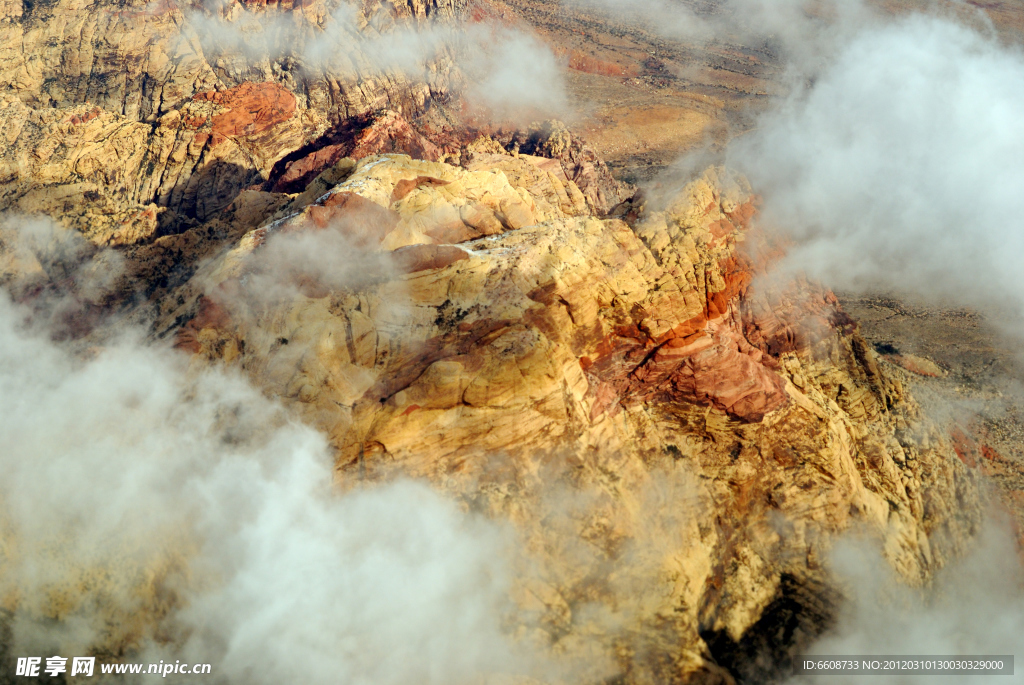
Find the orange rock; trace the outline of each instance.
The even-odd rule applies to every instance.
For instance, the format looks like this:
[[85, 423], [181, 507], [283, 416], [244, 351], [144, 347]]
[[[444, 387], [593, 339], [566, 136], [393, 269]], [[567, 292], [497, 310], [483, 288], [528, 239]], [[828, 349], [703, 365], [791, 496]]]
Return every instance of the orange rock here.
[[348, 146], [341, 144], [327, 146], [314, 151], [298, 159], [286, 162], [283, 174], [273, 183], [272, 188], [273, 192], [298, 192], [306, 188], [310, 181], [318, 175], [325, 169], [329, 168], [347, 155]]
[[412, 127], [410, 123], [397, 113], [389, 111], [374, 119], [371, 125], [362, 130], [355, 138], [353, 147], [348, 156], [359, 159], [376, 154], [391, 153], [403, 153], [421, 159], [433, 161], [439, 159], [441, 150]]
[[[714, 169], [687, 186], [669, 211], [639, 214], [636, 224], [568, 213], [511, 165], [499, 173], [388, 156], [364, 161], [319, 205], [283, 221], [300, 231], [334, 219], [323, 212], [357, 202], [350, 193], [402, 217], [388, 239], [397, 273], [325, 298], [313, 289], [257, 315], [195, 336], [199, 359], [236, 361], [260, 388], [330, 435], [340, 479], [424, 477], [500, 520], [509, 519], [551, 569], [550, 602], [585, 596], [587, 601], [637, 612], [629, 629], [666, 658], [682, 649], [702, 656], [711, 641], [743, 641], [783, 590], [780, 572], [829, 582], [819, 558], [832, 539], [856, 524], [883, 540], [899, 573], [917, 582], [966, 539], [981, 517], [977, 484], [953, 448], [941, 439], [914, 442], [905, 435], [939, 435], [937, 427], [919, 431], [920, 419], [898, 381], [886, 374], [830, 292], [801, 281], [776, 287], [753, 278], [768, 263], [753, 218], [750, 190]], [[433, 235], [457, 240], [455, 222], [479, 223], [474, 206], [502, 207], [515, 198], [543, 219], [458, 246], [417, 244]], [[576, 616], [564, 629], [576, 639], [599, 634], [601, 644], [615, 643], [605, 627]], [[254, 230], [222, 262], [223, 273], [261, 238]], [[187, 303], [167, 316], [184, 321], [195, 305]], [[573, 510], [565, 526], [548, 504]], [[689, 675], [710, 663], [696, 655]], [[649, 682], [673, 682], [668, 673]], [[272, 342], [290, 340], [286, 352]]]
[[[343, 233], [352, 240], [353, 246], [364, 248], [377, 248], [384, 239], [398, 224], [400, 217], [394, 212], [353, 193], [345, 192], [331, 193], [320, 203], [310, 206], [306, 212], [314, 227], [321, 230], [330, 227]], [[297, 224], [284, 227], [283, 232], [299, 230], [305, 225]]]
[[80, 115], [73, 115], [68, 119], [69, 123], [76, 124], [82, 124], [91, 120], [99, 116], [102, 111], [98, 108], [95, 107], [85, 113]]
[[400, 248], [392, 253], [392, 257], [397, 269], [406, 273], [412, 273], [432, 269], [441, 269], [462, 260], [468, 259], [469, 255], [465, 250], [451, 245], [413, 245]]
[[197, 93], [193, 99], [199, 101], [212, 101], [230, 110], [216, 115], [212, 119], [213, 132], [222, 136], [241, 136], [257, 134], [288, 120], [295, 114], [296, 108], [295, 96], [281, 85], [273, 82], [245, 82], [239, 86], [223, 91], [213, 91]]
[[409, 193], [418, 188], [425, 186], [438, 186], [447, 184], [450, 182], [426, 176], [419, 176], [414, 179], [401, 180], [397, 183], [392, 194], [391, 199], [392, 203], [397, 202], [406, 197]]

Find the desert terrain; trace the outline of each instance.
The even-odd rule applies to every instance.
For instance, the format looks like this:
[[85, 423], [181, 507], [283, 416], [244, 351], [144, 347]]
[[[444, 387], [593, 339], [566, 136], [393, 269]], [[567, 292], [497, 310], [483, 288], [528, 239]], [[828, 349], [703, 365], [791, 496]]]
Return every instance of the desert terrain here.
[[[723, 159], [728, 142], [755, 127], [757, 118], [783, 90], [784, 61], [776, 44], [748, 44], [724, 34], [709, 41], [665, 38], [652, 27], [582, 3], [554, 3], [537, 0], [491, 0], [508, 17], [527, 22], [562, 54], [569, 55], [571, 93], [580, 105], [580, 119], [573, 124], [619, 179], [647, 188], [671, 187], [691, 168]], [[995, 461], [985, 462], [1019, 528], [1024, 531], [1024, 432], [1020, 409], [1024, 384], [1024, 361], [1017, 337], [998, 320], [979, 312], [920, 300], [914, 303], [891, 294], [870, 292], [838, 292], [841, 304], [859, 324], [864, 337], [888, 360], [893, 351], [918, 355], [939, 366], [939, 374], [911, 372], [910, 378], [936, 414], [947, 414], [969, 428], [979, 443], [971, 448], [979, 453], [982, 445], [990, 446]], [[1002, 40], [1012, 46], [1024, 46], [1024, 3], [1014, 1], [966, 3], [969, 8], [983, 11]], [[874, 6], [894, 15], [937, 4], [880, 2]], [[714, 14], [719, 4], [681, 1], [678, 6]], [[964, 11], [963, 6], [945, 5], [953, 11]]]
[[[582, 4], [525, 0], [228, 1], [214, 4], [132, 0], [0, 0], [0, 469], [0, 683], [21, 682], [7, 666], [35, 654], [90, 655], [106, 666], [148, 662], [212, 664], [217, 683], [263, 683], [728, 685], [791, 682], [793, 659], [828, 638], [869, 649], [922, 649], [913, 629], [889, 636], [877, 624], [935, 627], [928, 649], [960, 643], [964, 603], [933, 619], [913, 603], [983, 545], [993, 511], [1024, 524], [1023, 373], [1012, 326], [973, 309], [928, 298], [843, 290], [776, 269], [793, 245], [761, 223], [764, 192], [727, 165], [731, 144], [757, 132], [761, 115], [786, 94], [793, 42], [755, 31], [723, 1], [667, 3], [726, 29], [697, 35]], [[986, 25], [1007, 46], [1020, 41], [1024, 4], [1009, 1], [938, 8]], [[890, 588], [908, 608], [862, 625], [848, 616], [855, 591]], [[1019, 597], [1012, 589], [984, 598], [1012, 629], [977, 635], [1016, 646]], [[844, 579], [832, 553], [853, 539], [867, 541], [857, 556], [869, 571], [858, 583]], [[832, 4], [800, 6], [800, 20], [829, 23]], [[921, 8], [891, 1], [874, 6], [887, 16]], [[50, 682], [90, 682], [58, 670]]]

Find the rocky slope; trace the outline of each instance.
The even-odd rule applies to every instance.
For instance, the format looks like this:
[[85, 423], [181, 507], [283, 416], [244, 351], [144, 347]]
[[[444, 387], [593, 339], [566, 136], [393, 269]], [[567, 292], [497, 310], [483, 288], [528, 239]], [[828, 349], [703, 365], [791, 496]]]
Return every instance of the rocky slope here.
[[[599, 155], [615, 170], [617, 176], [639, 184], [655, 181], [686, 153], [696, 151], [721, 151], [730, 139], [755, 127], [757, 114], [769, 106], [784, 84], [786, 42], [777, 36], [743, 34], [735, 30], [753, 6], [727, 0], [672, 0], [655, 5], [666, 19], [659, 23], [657, 14], [642, 18], [647, 5], [580, 0], [552, 3], [545, 0], [487, 0], [496, 11], [529, 25], [569, 62], [569, 88], [586, 115], [577, 123]], [[924, 8], [981, 16], [1008, 42], [1019, 44], [1024, 34], [1024, 5], [1017, 0], [958, 3], [911, 0], [869, 0], [864, 3], [883, 15], [896, 15]], [[712, 41], [680, 20], [688, 13], [723, 22], [730, 28], [717, 32]]]
[[[258, 388], [331, 438], [339, 489], [406, 476], [426, 479], [468, 509], [514, 525], [529, 563], [520, 571], [514, 599], [524, 615], [510, 631], [557, 655], [613, 666], [578, 678], [633, 683], [762, 682], [786, 668], [786, 658], [828, 627], [840, 597], [826, 567], [827, 552], [838, 534], [860, 530], [879, 540], [891, 565], [910, 583], [919, 583], [965, 548], [980, 520], [983, 498], [977, 470], [920, 411], [895, 370], [881, 364], [832, 294], [808, 283], [778, 283], [766, 277], [780, 250], [756, 229], [757, 198], [742, 180], [717, 167], [706, 171], [659, 208], [614, 179], [598, 156], [560, 123], [548, 122], [522, 131], [464, 124], [453, 117], [450, 65], [442, 55], [427, 65], [428, 80], [355, 70], [346, 80], [294, 65], [293, 56], [274, 50], [248, 57], [203, 42], [204, 25], [244, 20], [249, 13], [314, 34], [328, 11], [318, 2], [228, 4], [212, 13], [170, 3], [13, 2], [0, 5], [0, 210], [49, 216], [61, 224], [25, 248], [10, 226], [0, 231], [0, 279], [20, 302], [42, 306], [59, 297], [54, 331], [87, 351], [126, 322], [148, 325], [153, 338], [171, 342], [198, 368], [216, 364], [242, 370]], [[398, 24], [455, 21], [468, 9], [456, 2], [362, 3], [353, 41]], [[143, 617], [112, 628], [108, 654], [129, 652]]]
[[[556, 159], [507, 152], [491, 138], [468, 145], [460, 167], [396, 154], [339, 160], [298, 195], [246, 190], [213, 219], [181, 233], [118, 248], [127, 268], [106, 295], [92, 296], [70, 283], [81, 309], [72, 309], [66, 336], [102, 340], [103, 311], [114, 307], [146, 321], [199, 364], [225, 364], [242, 369], [257, 386], [331, 437], [340, 488], [403, 476], [425, 478], [468, 508], [514, 524], [531, 563], [517, 584], [517, 606], [536, 618], [522, 624], [532, 639], [566, 658], [608, 659], [621, 682], [760, 682], [786, 668], [786, 658], [828, 627], [840, 597], [827, 572], [826, 555], [835, 536], [854, 530], [876, 537], [892, 565], [908, 582], [919, 583], [968, 545], [983, 508], [978, 470], [967, 466], [938, 427], [922, 416], [898, 377], [884, 368], [831, 294], [807, 283], [779, 284], [760, 278], [779, 251], [752, 227], [757, 201], [743, 182], [721, 169], [709, 169], [660, 211], [635, 198], [601, 218]], [[30, 250], [4, 262], [5, 281], [27, 302], [39, 302], [83, 273]], [[69, 260], [104, 260], [111, 251], [81, 248]], [[118, 645], [132, 645], [131, 636], [116, 632]]]
[[[212, 12], [176, 2], [83, 4], [70, 1], [24, 3], [18, 0], [0, 5], [0, 122], [5, 144], [0, 163], [0, 209], [58, 215], [104, 244], [123, 244], [178, 230], [192, 220], [203, 221], [225, 207], [242, 188], [265, 181], [275, 162], [350, 118], [389, 107], [417, 114], [449, 89], [451, 64], [441, 56], [422, 65], [433, 76], [425, 82], [359, 59], [361, 42], [383, 38], [389, 29], [452, 22], [459, 11], [453, 2], [365, 3], [351, 22], [333, 21], [323, 1], [292, 7], [229, 3]], [[352, 59], [345, 70], [329, 69], [291, 47], [325, 36], [351, 50], [335, 57]], [[252, 43], [244, 49], [231, 41], [234, 35]]]
[[[597, 217], [554, 159], [479, 151], [461, 167], [392, 154], [338, 162], [297, 196], [247, 190], [220, 221], [245, 217], [230, 240], [183, 284], [154, 295], [158, 329], [198, 364], [227, 364], [243, 369], [254, 383], [331, 437], [340, 487], [405, 475], [427, 479], [474, 511], [514, 523], [534, 563], [515, 597], [521, 607], [541, 614], [535, 637], [559, 654], [611, 657], [621, 682], [760, 682], [785, 668], [786, 657], [827, 628], [839, 599], [824, 562], [833, 539], [846, 531], [866, 532], [880, 541], [891, 564], [910, 583], [920, 583], [964, 548], [981, 517], [979, 473], [961, 461], [939, 427], [923, 418], [899, 379], [884, 370], [832, 295], [806, 282], [781, 286], [757, 280], [776, 252], [751, 226], [758, 202], [741, 180], [713, 168], [687, 186], [667, 209], [655, 212], [637, 200], [617, 208], [618, 217]], [[208, 228], [156, 240], [201, 242]]]

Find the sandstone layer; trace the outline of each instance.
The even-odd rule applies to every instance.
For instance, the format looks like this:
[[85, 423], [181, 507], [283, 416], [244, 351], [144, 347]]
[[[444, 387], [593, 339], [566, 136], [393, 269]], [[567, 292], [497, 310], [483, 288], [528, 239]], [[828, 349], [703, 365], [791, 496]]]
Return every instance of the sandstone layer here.
[[[323, 1], [294, 5], [227, 2], [215, 12], [173, 2], [84, 4], [62, 0], [30, 3], [17, 0], [0, 4], [0, 125], [5, 146], [0, 156], [0, 210], [47, 214], [86, 233], [96, 244], [128, 244], [179, 231], [213, 216], [247, 186], [265, 182], [276, 162], [350, 118], [391, 108], [414, 116], [426, 110], [434, 97], [446, 95], [451, 83], [451, 61], [440, 54], [422, 65], [429, 78], [412, 78], [364, 57], [364, 43], [391, 40], [389, 32], [433, 27], [454, 21], [461, 11], [453, 2], [386, 2], [363, 5], [354, 17], [334, 18]], [[319, 41], [346, 47], [327, 65], [300, 47]]]
[[[780, 250], [756, 229], [757, 199], [743, 181], [722, 169], [708, 169], [661, 211], [637, 196], [602, 218], [557, 159], [509, 152], [497, 141], [480, 139], [457, 166], [392, 154], [340, 159], [296, 195], [247, 189], [210, 220], [175, 234], [103, 248], [58, 225], [25, 248], [5, 229], [0, 275], [20, 301], [42, 307], [52, 294], [61, 305], [55, 331], [88, 347], [128, 321], [154, 322], [153, 335], [170, 341], [199, 368], [213, 363], [242, 370], [256, 386], [328, 436], [335, 453], [337, 486], [343, 490], [401, 477], [424, 478], [471, 510], [514, 525], [525, 557], [513, 597], [522, 613], [515, 634], [562, 659], [602, 666], [579, 679], [616, 678], [625, 683], [764, 682], [786, 668], [787, 658], [829, 627], [841, 597], [827, 567], [828, 552], [837, 536], [852, 533], [871, 536], [906, 582], [921, 583], [968, 546], [983, 513], [978, 464], [920, 412], [897, 375], [887, 370], [830, 293], [808, 283], [780, 283], [764, 277]], [[97, 646], [103, 653], [130, 654], [148, 613], [127, 622], [111, 616], [111, 643]], [[113, 261], [124, 265], [110, 280], [95, 282]], [[167, 610], [159, 599], [153, 621]]]
[[[922, 415], [898, 374], [879, 360], [832, 294], [810, 283], [778, 283], [766, 277], [780, 249], [756, 229], [757, 198], [741, 179], [718, 167], [704, 172], [659, 209], [616, 180], [596, 153], [563, 125], [551, 121], [518, 130], [459, 122], [453, 68], [443, 52], [424, 63], [422, 80], [375, 68], [357, 48], [338, 75], [268, 41], [255, 56], [207, 39], [207, 31], [259, 18], [269, 37], [316, 36], [330, 13], [322, 2], [230, 2], [210, 12], [176, 4], [0, 0], [0, 211], [48, 217], [23, 245], [24, 227], [0, 225], [0, 281], [20, 302], [52, 317], [54, 335], [88, 351], [126, 323], [141, 324], [200, 368], [216, 364], [243, 371], [260, 390], [330, 437], [341, 490], [406, 476], [425, 479], [468, 509], [514, 525], [526, 559], [513, 598], [523, 614], [511, 632], [561, 658], [599, 664], [579, 678], [635, 684], [764, 682], [828, 625], [841, 598], [825, 563], [835, 537], [851, 531], [869, 535], [906, 582], [921, 583], [966, 547], [981, 517], [978, 459]], [[462, 2], [386, 1], [360, 4], [346, 36], [356, 48], [396, 27], [431, 26], [465, 16]], [[153, 591], [162, 570], [142, 570], [152, 611], [110, 619], [110, 640], [94, 649], [123, 659], [174, 601]], [[628, 79], [633, 74], [574, 54], [574, 67]]]
[[[342, 163], [308, 194], [267, 212], [265, 220], [161, 302], [162, 330], [199, 363], [230, 363], [332, 438], [340, 486], [404, 475], [426, 478], [473, 509], [514, 522], [543, 571], [524, 580], [519, 602], [542, 612], [542, 642], [565, 654], [601, 653], [613, 659], [622, 682], [759, 682], [828, 625], [838, 599], [824, 562], [834, 537], [851, 530], [874, 536], [904, 579], [918, 584], [962, 550], [982, 516], [977, 472], [959, 459], [939, 428], [922, 417], [899, 379], [885, 372], [831, 294], [805, 282], [780, 286], [755, 279], [770, 263], [774, 250], [751, 226], [758, 202], [742, 181], [717, 168], [703, 173], [663, 212], [623, 206], [624, 219], [593, 217], [575, 185], [543, 158], [492, 153], [463, 168], [393, 154]], [[327, 264], [342, 279], [327, 283], [315, 264], [289, 261], [291, 240], [338, 246], [346, 247]], [[595, 605], [616, 618], [595, 619]]]

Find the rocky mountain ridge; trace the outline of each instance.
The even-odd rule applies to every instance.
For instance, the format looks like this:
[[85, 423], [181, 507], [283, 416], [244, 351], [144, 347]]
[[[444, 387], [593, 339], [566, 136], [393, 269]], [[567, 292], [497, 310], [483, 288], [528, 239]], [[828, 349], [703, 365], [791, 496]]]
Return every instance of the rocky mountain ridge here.
[[[345, 22], [332, 22], [325, 3], [310, 3], [288, 9], [229, 3], [215, 12], [179, 3], [23, 3], [19, 0], [0, 6], [0, 113], [6, 143], [0, 175], [4, 188], [0, 209], [61, 215], [97, 236], [98, 241], [120, 244], [179, 230], [191, 220], [203, 221], [225, 207], [241, 188], [265, 181], [274, 163], [345, 120], [389, 107], [420, 114], [433, 97], [447, 93], [449, 65], [423, 65], [438, 75], [434, 86], [369, 66], [353, 67], [346, 78], [338, 78], [307, 61], [294, 74], [287, 69], [297, 59], [282, 47], [262, 46], [262, 55], [246, 54], [230, 42], [232, 32], [246, 32], [255, 21], [269, 34], [277, 27], [287, 35], [316, 36], [324, 22], [332, 31], [353, 31]], [[412, 2], [366, 5], [353, 21], [364, 28], [347, 38], [355, 47], [387, 28], [380, 19], [402, 27], [452, 21], [460, 10], [453, 4]], [[75, 205], [74, 217], [63, 207]]]
[[[138, 293], [146, 281], [164, 280], [145, 306], [158, 332], [199, 363], [241, 368], [254, 384], [331, 438], [340, 488], [400, 477], [424, 478], [474, 511], [514, 523], [540, 570], [521, 578], [516, 602], [540, 614], [538, 640], [564, 655], [611, 659], [624, 682], [759, 682], [780, 672], [790, 655], [828, 627], [839, 598], [824, 560], [834, 538], [854, 529], [875, 536], [897, 573], [916, 584], [964, 550], [981, 518], [983, 497], [978, 472], [966, 465], [939, 427], [920, 415], [897, 373], [884, 370], [831, 294], [805, 282], [778, 288], [756, 278], [770, 264], [773, 248], [753, 225], [758, 200], [738, 177], [712, 168], [686, 187], [666, 210], [654, 211], [637, 198], [601, 219], [556, 159], [479, 150], [460, 167], [393, 154], [339, 160], [298, 195], [246, 190], [214, 221], [122, 251], [130, 267], [115, 291]], [[168, 283], [168, 249], [203, 247], [196, 269], [176, 287]], [[594, 606], [617, 618], [594, 620]]]
[[[751, 285], [759, 267], [751, 256], [757, 198], [724, 170], [710, 170], [688, 186], [667, 211], [644, 213], [634, 224], [591, 216], [570, 181], [542, 172], [544, 160], [489, 154], [464, 169], [387, 154], [356, 163], [345, 180], [296, 213], [263, 223], [170, 300], [186, 302], [164, 320], [189, 322], [177, 330], [177, 345], [201, 359], [239, 365], [255, 383], [332, 436], [340, 480], [419, 476], [495, 517], [510, 517], [544, 556], [543, 598], [552, 644], [577, 640], [573, 606], [589, 602], [634, 606], [631, 656], [618, 658], [626, 682], [729, 682], [718, 662], [749, 683], [770, 675], [763, 665], [766, 650], [776, 658], [827, 625], [828, 580], [822, 557], [832, 538], [854, 527], [875, 531], [895, 569], [917, 583], [963, 549], [981, 516], [978, 476], [959, 459], [938, 427], [920, 416], [898, 377], [883, 371], [831, 294], [807, 284], [777, 291]], [[251, 290], [261, 252], [299, 232], [331, 232], [372, 250], [392, 251], [395, 269], [385, 280], [340, 293], [289, 271], [294, 288], [268, 299]], [[556, 531], [546, 530], [545, 472], [574, 495], [599, 492]], [[654, 574], [638, 598], [588, 587], [600, 567], [619, 565], [618, 573]], [[791, 644], [773, 644], [756, 626], [776, 620], [798, 635]], [[623, 550], [642, 547], [660, 534], [661, 561], [631, 559]], [[651, 510], [636, 498], [666, 482], [678, 488]], [[589, 548], [592, 567], [574, 565], [565, 537]], [[799, 610], [771, 614], [780, 598], [796, 602]]]
[[[557, 121], [520, 130], [460, 123], [447, 102], [450, 72], [440, 58], [429, 84], [387, 74], [341, 81], [292, 73], [283, 57], [248, 59], [207, 53], [199, 37], [176, 43], [192, 11], [174, 4], [0, 4], [0, 123], [7, 143], [0, 161], [0, 209], [21, 215], [46, 215], [59, 224], [26, 248], [14, 223], [0, 231], [0, 279], [17, 300], [40, 311], [58, 298], [55, 332], [86, 353], [124, 323], [144, 324], [155, 342], [175, 345], [195, 369], [216, 365], [242, 371], [256, 388], [329, 437], [340, 491], [407, 476], [425, 480], [467, 509], [512, 524], [532, 565], [518, 577], [514, 599], [527, 618], [511, 630], [558, 656], [611, 664], [610, 672], [585, 675], [629, 683], [763, 682], [781, 674], [789, 657], [829, 627], [841, 596], [826, 565], [835, 538], [855, 530], [873, 536], [898, 575], [918, 584], [968, 547], [986, 499], [977, 469], [942, 428], [920, 413], [898, 369], [882, 364], [830, 292], [808, 282], [778, 283], [766, 277], [782, 247], [756, 228], [758, 199], [743, 179], [722, 168], [708, 168], [661, 207], [615, 180], [593, 150]], [[453, 2], [363, 4], [363, 31], [379, 30], [367, 16], [409, 23], [457, 19], [467, 9]], [[316, 2], [299, 6], [229, 4], [220, 13], [285, 12], [307, 30], [327, 15]], [[109, 644], [92, 646], [123, 658], [139, 645], [139, 621], [112, 622]], [[99, 286], [83, 276], [108, 273]]]

